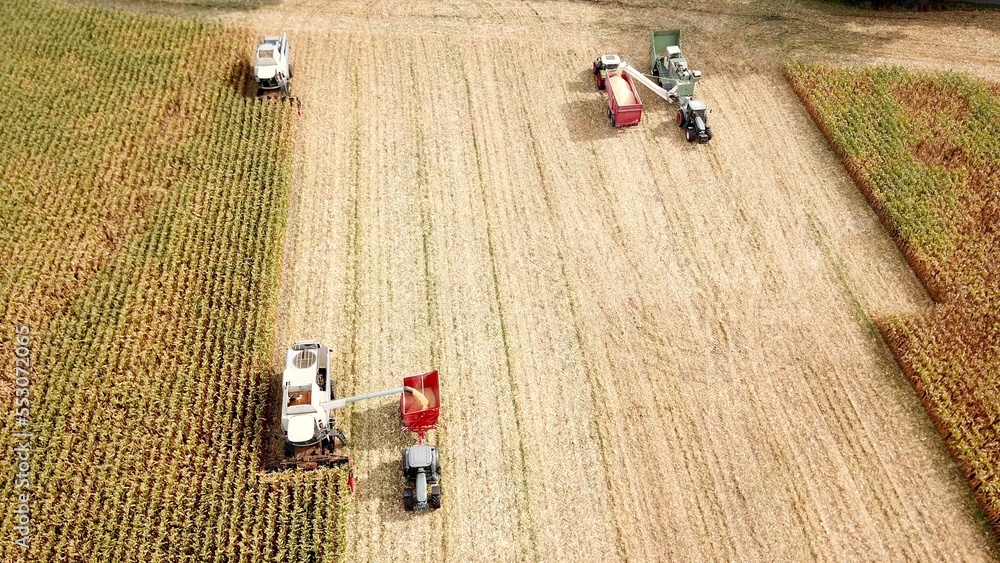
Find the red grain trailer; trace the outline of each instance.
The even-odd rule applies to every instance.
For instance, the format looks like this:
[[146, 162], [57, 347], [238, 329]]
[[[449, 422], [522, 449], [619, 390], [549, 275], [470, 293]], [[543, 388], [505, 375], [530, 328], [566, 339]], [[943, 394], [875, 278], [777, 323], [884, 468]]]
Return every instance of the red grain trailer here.
[[436, 428], [440, 410], [439, 373], [435, 370], [422, 375], [405, 377], [403, 381], [404, 388], [412, 389], [422, 394], [427, 402], [425, 406], [411, 393], [403, 392], [400, 399], [400, 413], [405, 429], [418, 435], [420, 441], [422, 444], [426, 432]]
[[640, 124], [642, 113], [642, 103], [631, 77], [623, 71], [624, 65], [620, 58], [616, 55], [604, 55], [596, 60], [593, 65], [593, 71], [595, 75], [598, 88], [605, 91], [608, 95], [608, 104], [607, 115], [612, 126], [618, 128], [633, 126]]

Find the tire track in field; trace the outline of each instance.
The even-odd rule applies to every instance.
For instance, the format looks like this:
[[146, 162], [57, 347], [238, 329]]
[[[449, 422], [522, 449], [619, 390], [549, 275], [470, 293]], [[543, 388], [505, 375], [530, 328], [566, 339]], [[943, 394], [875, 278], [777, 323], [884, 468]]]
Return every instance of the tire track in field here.
[[[487, 194], [486, 181], [484, 175], [482, 153], [474, 122], [471, 131], [476, 164], [477, 184], [485, 216], [484, 228], [489, 256], [492, 294], [492, 299], [498, 315], [505, 365], [505, 372], [509, 389], [514, 390], [516, 387], [513, 375], [513, 365], [508, 337], [508, 328], [509, 322], [501, 296], [497, 254], [490, 211], [490, 199]], [[525, 531], [530, 541], [531, 559], [535, 561], [541, 560], [538, 550], [538, 540], [531, 507], [527, 473], [524, 430], [521, 423], [522, 417], [517, 394], [512, 392], [511, 397], [517, 432], [520, 464], [520, 476], [524, 499], [520, 506], [520, 511], [528, 521]], [[458, 58], [465, 89], [468, 110], [470, 116], [477, 115], [473, 102], [468, 70], [463, 59]]]
[[[596, 413], [600, 412], [599, 392], [601, 385], [594, 376], [593, 368], [586, 364], [584, 368], [590, 393], [590, 405], [592, 413], [590, 424], [594, 429], [597, 440], [597, 448], [600, 454], [605, 490], [611, 490], [612, 484], [606, 470], [612, 463], [606, 448], [605, 432]], [[581, 331], [580, 321], [573, 298], [573, 292], [567, 272], [565, 259], [560, 249], [565, 243], [560, 231], [554, 246], [561, 281], [565, 289], [567, 303], [577, 345], [586, 357], [586, 344]], [[540, 186], [551, 226], [552, 219], [556, 216], [549, 192], [548, 182], [542, 166], [542, 154], [528, 116], [524, 115]], [[615, 550], [618, 557], [625, 559], [625, 550], [623, 544], [623, 535], [620, 525], [616, 520], [614, 524], [615, 532]]]
[[[433, 252], [432, 233], [432, 212], [429, 193], [432, 188], [428, 180], [428, 157], [424, 134], [420, 120], [414, 120], [414, 135], [417, 157], [417, 187], [421, 197], [420, 208], [420, 222], [424, 260], [424, 270], [427, 310], [428, 329], [434, 336], [431, 341], [430, 357], [432, 366], [442, 366], [439, 344], [441, 338], [439, 334], [440, 319], [435, 277], [432, 273]], [[410, 59], [409, 72], [415, 95], [419, 99], [419, 87], [421, 83], [418, 79], [415, 66], [415, 61]], [[449, 451], [448, 442], [443, 433], [436, 433], [439, 454]], [[440, 551], [445, 560], [448, 556], [446, 535], [442, 533], [440, 537]], [[441, 529], [447, 529], [448, 511], [442, 511], [441, 520]], [[425, 40], [420, 40], [421, 51], [426, 51]], [[444, 471], [443, 461], [439, 469], [443, 479]], [[442, 480], [442, 486], [446, 485], [447, 480]]]

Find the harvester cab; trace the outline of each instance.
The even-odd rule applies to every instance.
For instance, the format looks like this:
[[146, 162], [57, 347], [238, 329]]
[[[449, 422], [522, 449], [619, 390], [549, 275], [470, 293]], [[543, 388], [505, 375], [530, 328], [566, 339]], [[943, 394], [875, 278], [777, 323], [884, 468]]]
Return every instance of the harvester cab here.
[[267, 91], [280, 91], [284, 96], [289, 96], [291, 92], [290, 78], [292, 78], [293, 70], [290, 60], [290, 48], [286, 32], [279, 36], [269, 36], [264, 38], [257, 47], [255, 51], [254, 68], [254, 78], [257, 85], [257, 97], [261, 96]]
[[335, 395], [334, 384], [330, 375], [329, 349], [316, 341], [300, 341], [286, 352], [286, 362], [283, 374], [281, 424], [287, 438], [286, 450], [314, 445], [337, 438], [343, 439], [343, 435], [330, 423], [330, 413], [325, 403]]

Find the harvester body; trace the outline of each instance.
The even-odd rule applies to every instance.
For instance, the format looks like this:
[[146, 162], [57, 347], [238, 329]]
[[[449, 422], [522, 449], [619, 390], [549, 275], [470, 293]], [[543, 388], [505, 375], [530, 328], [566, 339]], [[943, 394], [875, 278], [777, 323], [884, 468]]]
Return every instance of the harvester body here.
[[681, 30], [662, 30], [653, 32], [650, 50], [650, 61], [651, 73], [658, 78], [659, 85], [678, 98], [694, 96], [695, 85], [702, 77], [701, 71], [691, 70], [681, 50]]
[[261, 95], [266, 91], [280, 90], [285, 96], [290, 95], [290, 81], [293, 71], [290, 59], [290, 49], [287, 34], [283, 32], [282, 36], [269, 36], [264, 38], [255, 50], [254, 71], [254, 78], [258, 86], [257, 95]]
[[300, 341], [286, 352], [286, 362], [282, 380], [282, 408], [281, 425], [291, 446], [306, 446], [315, 444], [332, 436], [335, 431], [334, 426], [330, 418], [330, 410], [324, 405], [334, 398], [334, 386], [330, 373], [329, 349], [315, 341]]

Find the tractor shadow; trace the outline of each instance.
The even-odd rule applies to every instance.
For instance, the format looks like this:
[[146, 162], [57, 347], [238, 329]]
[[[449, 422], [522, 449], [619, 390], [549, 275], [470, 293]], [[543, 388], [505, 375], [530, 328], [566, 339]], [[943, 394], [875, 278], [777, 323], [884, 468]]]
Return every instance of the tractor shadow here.
[[[403, 510], [402, 493], [405, 481], [401, 471], [401, 457], [403, 449], [417, 443], [416, 435], [404, 431], [400, 420], [398, 399], [370, 406], [357, 406], [351, 420], [351, 434], [348, 441], [348, 450], [355, 458], [355, 463], [367, 463], [363, 469], [356, 467], [364, 476], [359, 482], [355, 495], [357, 503], [372, 506], [379, 519], [386, 521], [406, 521], [419, 515]], [[374, 455], [358, 455], [362, 453], [391, 452], [387, 459], [382, 455], [378, 455], [383, 461], [372, 463], [359, 461], [364, 458], [373, 459]]]
[[577, 79], [570, 82], [566, 83], [567, 91], [578, 93], [597, 93], [601, 92], [597, 88], [594, 73], [589, 69], [585, 69], [579, 73]]
[[408, 521], [422, 515], [416, 512], [407, 512], [403, 507], [402, 497], [405, 480], [401, 471], [400, 460], [388, 460], [370, 469], [368, 476], [355, 493], [357, 502], [374, 505], [378, 520], [394, 522]]

